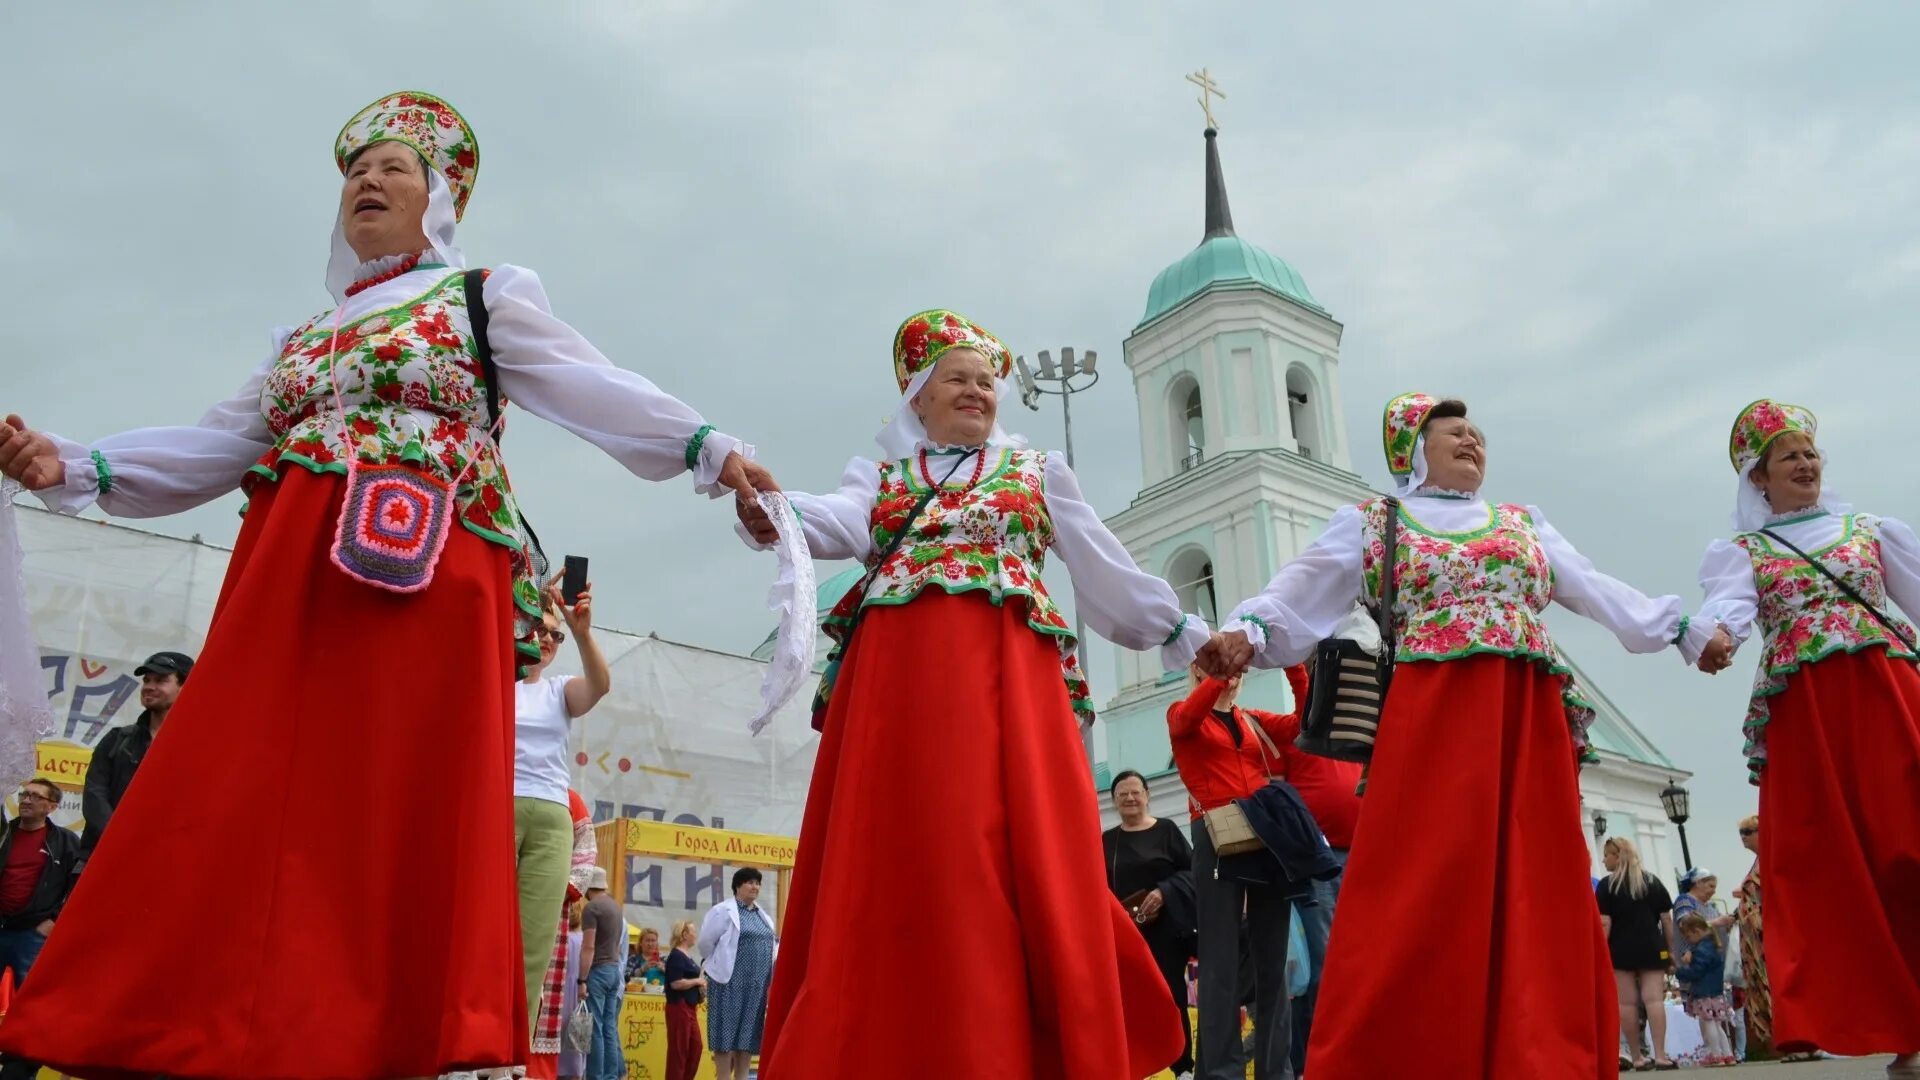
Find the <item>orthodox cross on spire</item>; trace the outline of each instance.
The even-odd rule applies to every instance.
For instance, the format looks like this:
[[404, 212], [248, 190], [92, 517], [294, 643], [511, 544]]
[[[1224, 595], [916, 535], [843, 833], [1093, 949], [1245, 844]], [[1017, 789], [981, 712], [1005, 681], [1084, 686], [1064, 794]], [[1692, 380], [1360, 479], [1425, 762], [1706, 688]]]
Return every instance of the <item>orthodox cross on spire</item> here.
[[1206, 119], [1206, 126], [1209, 131], [1217, 130], [1217, 123], [1209, 105], [1211, 97], [1217, 96], [1224, 100], [1226, 95], [1221, 92], [1205, 67], [1197, 72], [1186, 75], [1186, 80], [1193, 83], [1201, 89], [1201, 96], [1198, 100]]

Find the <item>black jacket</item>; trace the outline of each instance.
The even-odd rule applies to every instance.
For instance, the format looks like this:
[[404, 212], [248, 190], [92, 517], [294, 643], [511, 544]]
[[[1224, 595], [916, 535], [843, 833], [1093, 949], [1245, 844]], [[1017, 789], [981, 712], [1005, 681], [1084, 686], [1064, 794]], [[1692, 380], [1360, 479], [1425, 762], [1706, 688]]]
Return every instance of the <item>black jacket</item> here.
[[57, 918], [78, 879], [81, 841], [72, 831], [48, 822], [45, 829], [29, 833], [17, 832], [17, 820], [0, 824], [0, 866], [5, 864], [16, 837], [28, 838], [23, 842], [42, 842], [46, 845], [47, 857], [42, 873], [24, 909], [14, 914], [0, 917], [0, 929], [11, 930], [35, 929], [42, 921]]
[[100, 740], [93, 751], [84, 787], [82, 809], [85, 825], [82, 847], [83, 857], [90, 857], [153, 740], [150, 712], [143, 711], [135, 723], [111, 729]]
[[1255, 852], [1221, 858], [1216, 869], [1219, 877], [1283, 887], [1289, 898], [1308, 895], [1311, 880], [1329, 880], [1341, 873], [1341, 865], [1332, 857], [1329, 845], [1295, 787], [1276, 778], [1250, 796], [1235, 800], [1264, 846]]

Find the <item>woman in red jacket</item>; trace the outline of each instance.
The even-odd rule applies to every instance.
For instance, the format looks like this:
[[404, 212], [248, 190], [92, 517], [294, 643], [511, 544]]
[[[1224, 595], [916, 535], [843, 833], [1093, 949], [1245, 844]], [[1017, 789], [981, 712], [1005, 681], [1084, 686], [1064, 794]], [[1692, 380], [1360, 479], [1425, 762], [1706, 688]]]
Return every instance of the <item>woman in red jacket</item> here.
[[[1291, 909], [1290, 891], [1283, 883], [1257, 884], [1221, 875], [1218, 856], [1202, 818], [1205, 812], [1258, 792], [1282, 768], [1279, 747], [1298, 734], [1298, 714], [1282, 715], [1235, 706], [1242, 679], [1203, 678], [1196, 667], [1190, 675], [1191, 694], [1169, 708], [1168, 719], [1174, 762], [1193, 803], [1191, 832], [1198, 926], [1199, 993], [1198, 1077], [1205, 1078], [1244, 1077], [1245, 1064], [1238, 1024], [1242, 917], [1250, 940], [1255, 980], [1255, 1078], [1261, 1080], [1290, 1076], [1290, 1002], [1285, 977]], [[1303, 666], [1286, 670], [1295, 703], [1306, 700], [1307, 680]]]

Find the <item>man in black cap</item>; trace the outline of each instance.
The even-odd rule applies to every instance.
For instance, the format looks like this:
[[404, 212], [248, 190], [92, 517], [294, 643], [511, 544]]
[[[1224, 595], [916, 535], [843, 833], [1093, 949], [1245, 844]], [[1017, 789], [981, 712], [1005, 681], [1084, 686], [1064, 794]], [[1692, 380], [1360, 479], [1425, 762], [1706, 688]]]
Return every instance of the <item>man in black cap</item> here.
[[162, 727], [195, 661], [183, 653], [167, 651], [154, 654], [134, 672], [142, 681], [141, 700], [143, 711], [134, 723], [110, 729], [94, 749], [85, 782], [82, 806], [85, 827], [82, 848], [83, 860], [92, 853], [146, 753]]

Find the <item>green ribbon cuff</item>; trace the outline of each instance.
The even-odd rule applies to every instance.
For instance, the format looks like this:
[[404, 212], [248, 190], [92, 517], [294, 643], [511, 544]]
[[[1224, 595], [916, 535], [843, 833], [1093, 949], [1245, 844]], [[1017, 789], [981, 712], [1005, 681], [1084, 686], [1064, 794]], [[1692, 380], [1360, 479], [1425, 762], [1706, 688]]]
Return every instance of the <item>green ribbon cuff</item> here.
[[1272, 634], [1269, 624], [1263, 619], [1255, 615], [1243, 614], [1236, 617], [1241, 621], [1258, 626], [1266, 640], [1270, 642]]
[[685, 453], [685, 463], [688, 469], [696, 469], [705, 440], [714, 429], [711, 424], [703, 424], [688, 441]]
[[1677, 633], [1670, 643], [1670, 645], [1679, 645], [1686, 637], [1690, 628], [1690, 616], [1683, 615], [1679, 621]]
[[1171, 631], [1162, 643], [1162, 647], [1170, 646], [1176, 643], [1183, 635], [1186, 625], [1186, 619], [1183, 617], [1175, 623]]
[[96, 471], [97, 493], [101, 495], [109, 493], [113, 486], [113, 477], [111, 468], [105, 456], [96, 449], [89, 452]]

